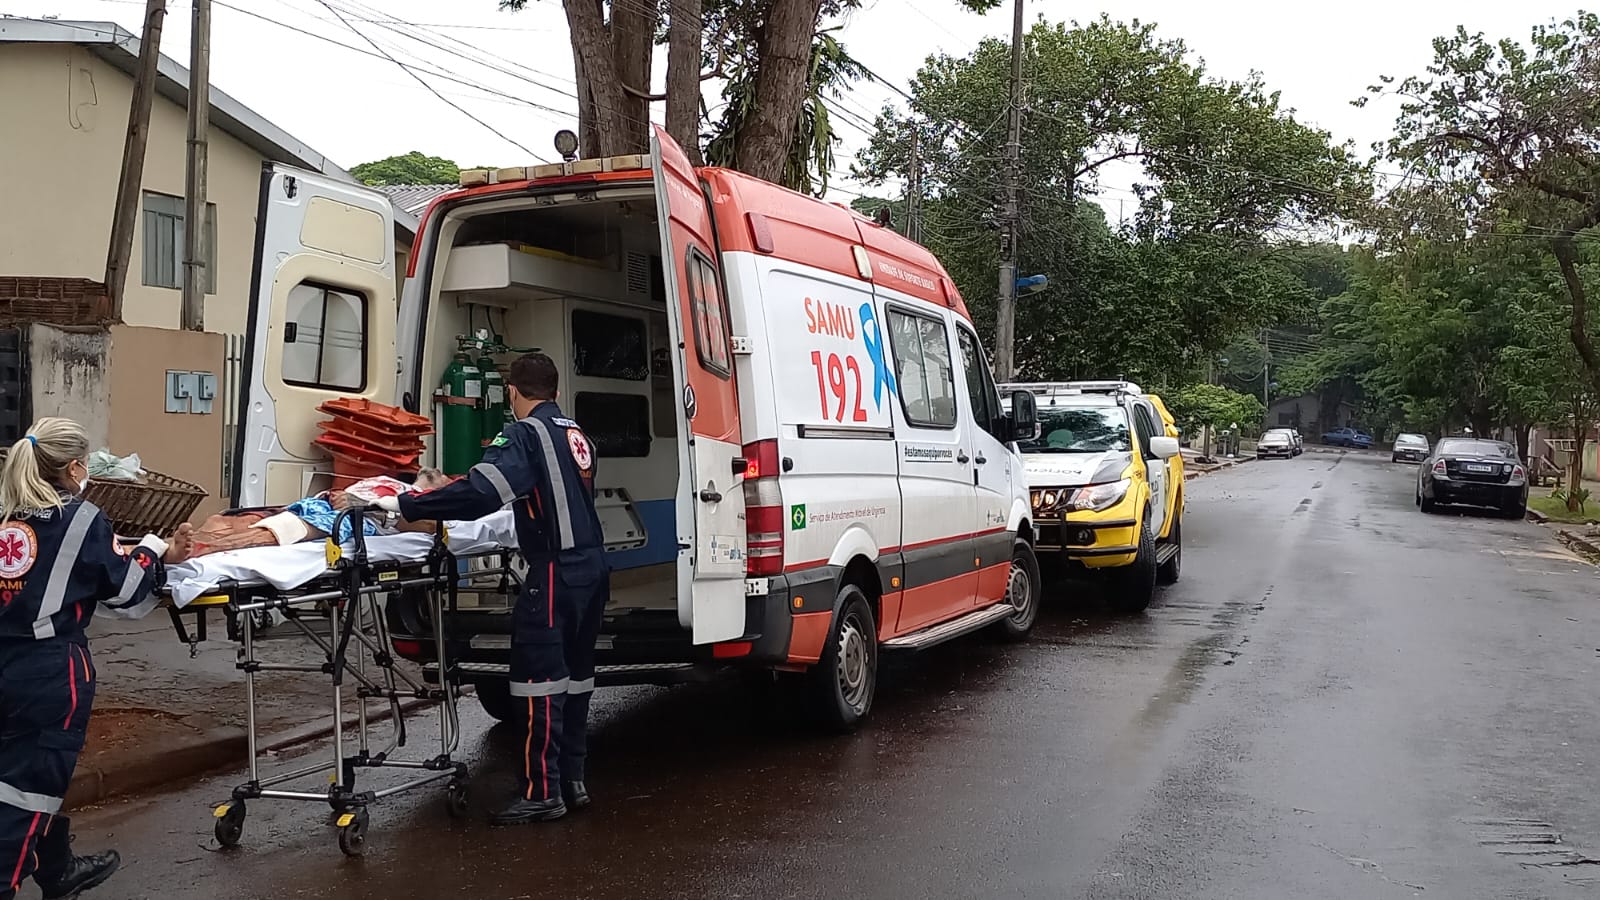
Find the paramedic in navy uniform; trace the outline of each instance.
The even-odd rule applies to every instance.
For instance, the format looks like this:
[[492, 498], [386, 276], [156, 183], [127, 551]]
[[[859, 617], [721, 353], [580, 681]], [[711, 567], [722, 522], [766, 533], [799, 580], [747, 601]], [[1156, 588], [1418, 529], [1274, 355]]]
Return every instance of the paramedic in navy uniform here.
[[609, 596], [609, 578], [602, 534], [594, 503], [595, 451], [587, 435], [557, 406], [558, 372], [549, 356], [533, 352], [514, 361], [506, 379], [517, 420], [492, 442], [468, 477], [436, 490], [380, 499], [378, 505], [411, 521], [480, 518], [513, 503], [519, 544], [530, 572], [514, 608], [510, 674], [512, 696], [527, 705], [528, 729], [519, 797], [491, 818], [496, 825], [553, 820], [590, 803], [584, 783], [588, 711], [594, 685], [595, 640]]
[[0, 900], [12, 900], [21, 882], [31, 875], [47, 900], [74, 896], [107, 880], [121, 863], [115, 850], [79, 858], [70, 851], [70, 821], [59, 812], [84, 740], [96, 688], [84, 629], [99, 603], [121, 616], [135, 617], [150, 612], [159, 601], [152, 593], [164, 580], [163, 563], [184, 560], [191, 546], [190, 527], [185, 523], [169, 544], [151, 534], [130, 551], [123, 551], [105, 514], [79, 496], [88, 482], [88, 443], [83, 427], [67, 419], [43, 418], [10, 449], [0, 472]]

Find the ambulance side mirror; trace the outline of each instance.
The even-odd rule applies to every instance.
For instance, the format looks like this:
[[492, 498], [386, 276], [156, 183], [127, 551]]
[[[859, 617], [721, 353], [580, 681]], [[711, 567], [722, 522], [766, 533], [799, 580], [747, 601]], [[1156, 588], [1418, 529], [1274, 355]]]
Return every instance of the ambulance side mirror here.
[[1039, 438], [1039, 427], [1035, 397], [1031, 392], [1024, 390], [1013, 391], [1011, 398], [1011, 407], [1008, 416], [1010, 438], [1014, 441], [1031, 441]]

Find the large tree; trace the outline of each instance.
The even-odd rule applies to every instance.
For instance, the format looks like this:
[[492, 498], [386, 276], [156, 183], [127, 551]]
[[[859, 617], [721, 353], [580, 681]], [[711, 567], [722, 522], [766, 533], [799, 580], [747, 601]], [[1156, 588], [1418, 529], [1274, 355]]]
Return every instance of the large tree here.
[[[580, 145], [585, 156], [602, 156], [644, 152], [648, 143], [649, 103], [665, 101], [665, 129], [697, 162], [707, 141], [718, 162], [765, 179], [812, 191], [824, 186], [834, 141], [821, 100], [823, 94], [865, 74], [821, 24], [861, 5], [857, 0], [562, 0], [568, 23], [579, 95]], [[725, 104], [710, 134], [702, 134], [702, 82], [719, 82]], [[660, 41], [668, 46], [666, 83], [659, 93], [650, 84], [654, 45]], [[963, 7], [977, 11], [994, 8], [1000, 0], [955, 0]], [[523, 9], [529, 0], [500, 0], [502, 9]]]
[[[1038, 22], [1025, 35], [1024, 68], [1027, 96], [1022, 138], [1023, 206], [1021, 272], [1049, 276], [1049, 290], [1018, 302], [1016, 327], [1018, 367], [1033, 377], [1124, 374], [1160, 379], [1190, 376], [1241, 332], [1289, 317], [1313, 300], [1304, 283], [1282, 261], [1283, 242], [1321, 230], [1370, 196], [1365, 168], [1326, 134], [1299, 122], [1256, 77], [1237, 83], [1210, 77], [1181, 42], [1161, 38], [1152, 25], [1100, 19], [1081, 25]], [[998, 245], [993, 229], [1003, 175], [1011, 61], [1009, 41], [988, 38], [968, 57], [931, 56], [913, 81], [911, 111], [886, 110], [878, 119], [878, 133], [857, 162], [858, 175], [872, 183], [905, 178], [913, 169], [911, 133], [918, 132], [926, 241], [950, 270], [981, 324], [993, 321]], [[1092, 197], [1107, 164], [1127, 161], [1143, 168], [1126, 216], [1114, 229]]]
[[1384, 149], [1390, 160], [1404, 166], [1410, 183], [1403, 190], [1413, 198], [1392, 223], [1400, 231], [1436, 230], [1454, 217], [1458, 226], [1493, 233], [1508, 217], [1521, 223], [1517, 233], [1543, 241], [1560, 269], [1567, 310], [1567, 334], [1593, 388], [1600, 394], [1600, 357], [1590, 333], [1590, 297], [1580, 245], [1600, 222], [1600, 17], [1581, 12], [1571, 19], [1534, 28], [1527, 44], [1508, 39], [1494, 41], [1461, 28], [1433, 42], [1434, 60], [1425, 74], [1373, 87], [1374, 94], [1394, 93], [1403, 99], [1394, 136]]
[[355, 178], [368, 185], [453, 184], [458, 181], [460, 169], [456, 162], [440, 157], [428, 156], [417, 150], [406, 153], [356, 165], [349, 170]]

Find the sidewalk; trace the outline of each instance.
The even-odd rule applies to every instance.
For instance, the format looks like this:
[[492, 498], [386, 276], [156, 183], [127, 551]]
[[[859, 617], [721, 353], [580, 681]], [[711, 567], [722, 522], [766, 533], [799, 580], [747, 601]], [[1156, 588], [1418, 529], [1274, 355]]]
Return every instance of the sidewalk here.
[[[235, 668], [237, 645], [226, 639], [221, 615], [213, 616], [209, 640], [198, 645], [196, 658], [190, 659], [189, 647], [179, 641], [164, 610], [139, 621], [96, 619], [89, 630], [91, 653], [97, 676], [96, 695], [85, 748], [75, 772], [67, 802], [78, 807], [117, 795], [145, 790], [224, 767], [242, 767], [246, 761], [244, 675]], [[264, 673], [257, 678], [258, 732], [267, 748], [314, 737], [331, 710], [329, 678], [320, 674]], [[257, 643], [258, 658], [317, 665], [324, 659], [309, 641], [260, 639]]]

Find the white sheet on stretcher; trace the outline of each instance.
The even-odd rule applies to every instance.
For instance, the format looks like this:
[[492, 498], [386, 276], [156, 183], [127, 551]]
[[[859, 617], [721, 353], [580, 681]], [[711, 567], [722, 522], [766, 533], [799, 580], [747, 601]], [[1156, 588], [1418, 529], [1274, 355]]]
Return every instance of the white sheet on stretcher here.
[[[216, 588], [226, 580], [242, 583], [269, 584], [281, 590], [291, 590], [312, 581], [327, 571], [324, 539], [276, 547], [258, 547], [210, 554], [167, 567], [167, 581], [173, 603], [180, 608]], [[517, 546], [512, 511], [503, 510], [479, 520], [447, 523], [449, 547], [455, 554], [464, 555]], [[426, 533], [400, 533], [366, 538], [367, 555], [371, 561], [423, 560], [432, 546], [433, 535]], [[347, 542], [343, 545], [347, 554], [354, 552], [353, 543]]]

